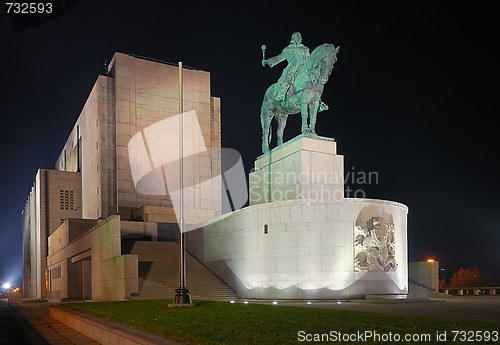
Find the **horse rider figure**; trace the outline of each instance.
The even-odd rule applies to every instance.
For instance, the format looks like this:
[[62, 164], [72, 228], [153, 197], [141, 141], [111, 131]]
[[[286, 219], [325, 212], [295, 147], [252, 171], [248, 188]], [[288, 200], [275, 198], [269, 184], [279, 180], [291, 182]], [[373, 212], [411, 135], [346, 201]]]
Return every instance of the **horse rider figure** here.
[[[305, 64], [307, 59], [310, 55], [308, 47], [302, 44], [302, 36], [298, 31], [292, 34], [290, 45], [286, 46], [279, 55], [267, 59], [263, 59], [262, 66], [269, 65], [271, 68], [283, 61], [287, 60], [288, 64], [286, 68], [283, 71], [281, 76], [278, 81], [278, 86], [279, 88], [276, 97], [276, 101], [280, 102], [284, 100], [290, 87], [292, 86], [300, 69]], [[327, 110], [328, 106], [321, 101], [320, 104], [320, 111]]]

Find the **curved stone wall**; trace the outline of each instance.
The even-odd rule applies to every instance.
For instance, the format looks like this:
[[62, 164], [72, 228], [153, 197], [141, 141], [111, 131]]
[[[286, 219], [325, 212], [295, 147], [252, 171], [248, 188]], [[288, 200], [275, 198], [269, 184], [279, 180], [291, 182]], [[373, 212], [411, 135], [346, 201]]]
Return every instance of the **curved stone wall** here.
[[407, 218], [408, 208], [402, 204], [388, 201], [367, 199], [345, 199], [338, 202], [309, 202], [302, 200], [283, 201], [254, 205], [216, 218], [204, 224], [202, 228], [186, 233], [186, 248], [215, 272], [244, 298], [285, 299], [343, 299], [363, 297], [368, 294], [407, 294]]

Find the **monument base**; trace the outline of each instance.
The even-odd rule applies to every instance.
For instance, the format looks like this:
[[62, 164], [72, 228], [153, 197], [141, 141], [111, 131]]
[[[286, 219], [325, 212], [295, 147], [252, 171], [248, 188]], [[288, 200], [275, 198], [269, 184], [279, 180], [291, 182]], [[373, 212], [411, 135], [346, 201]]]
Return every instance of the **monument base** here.
[[222, 215], [202, 224], [200, 228], [186, 233], [187, 248], [243, 298], [270, 299], [358, 299], [370, 295], [404, 295], [408, 294], [407, 225], [408, 208], [403, 204], [384, 200], [345, 198], [343, 180], [343, 155], [337, 155], [335, 141], [325, 138], [309, 138], [301, 135], [257, 158], [254, 171], [249, 175], [250, 195], [250, 206]]
[[195, 304], [193, 303], [170, 303], [172, 304], [168, 304], [168, 308], [183, 308], [187, 307], [188, 308], [195, 307]]
[[[408, 291], [407, 256], [407, 218], [408, 208], [403, 204], [383, 200], [346, 198], [339, 202], [311, 202], [307, 200], [291, 200], [253, 205], [224, 215], [204, 224], [201, 228], [186, 233], [186, 242], [190, 251], [232, 288], [243, 299], [303, 299], [307, 300], [364, 299], [366, 295], [406, 295]], [[376, 246], [365, 241], [366, 248], [360, 246], [359, 230], [367, 224], [381, 227], [367, 229], [370, 235], [387, 233]], [[387, 247], [393, 248], [388, 254]]]
[[338, 201], [344, 200], [343, 156], [336, 153], [336, 143], [333, 139], [321, 137], [311, 138], [300, 135], [256, 159], [254, 171], [249, 176], [250, 205], [287, 200]]

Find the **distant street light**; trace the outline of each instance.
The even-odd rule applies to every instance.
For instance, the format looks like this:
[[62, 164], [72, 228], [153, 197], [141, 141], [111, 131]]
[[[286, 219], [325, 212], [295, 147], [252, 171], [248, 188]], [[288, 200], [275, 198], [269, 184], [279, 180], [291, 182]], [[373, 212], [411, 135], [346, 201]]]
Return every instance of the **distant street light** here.
[[5, 289], [10, 289], [11, 288], [11, 284], [9, 283], [5, 283], [1, 286]]

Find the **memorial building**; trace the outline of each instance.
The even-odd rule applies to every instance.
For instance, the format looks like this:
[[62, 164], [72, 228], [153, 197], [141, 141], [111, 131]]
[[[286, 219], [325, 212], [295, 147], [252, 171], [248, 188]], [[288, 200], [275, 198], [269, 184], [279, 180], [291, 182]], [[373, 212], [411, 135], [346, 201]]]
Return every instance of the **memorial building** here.
[[[138, 291], [138, 256], [126, 253], [138, 238], [156, 242], [176, 240], [177, 223], [171, 197], [162, 184], [162, 193], [151, 195], [137, 191], [131, 166], [146, 165], [153, 173], [159, 170], [148, 155], [141, 157], [137, 152], [148, 151], [151, 155], [159, 138], [146, 136], [148, 127], [178, 114], [178, 67], [163, 62], [117, 52], [109, 65], [107, 74], [99, 76], [73, 128], [56, 161], [54, 170], [39, 169], [23, 213], [23, 281], [25, 298], [45, 298], [49, 290], [60, 290], [63, 298], [82, 296], [83, 276], [93, 299], [123, 299]], [[194, 111], [203, 142], [186, 142], [186, 146], [220, 148], [220, 99], [210, 95], [210, 72], [188, 68], [183, 68], [184, 108], [186, 112]], [[211, 179], [185, 198], [186, 214], [210, 219], [221, 214], [220, 185], [220, 155], [213, 154], [203, 161], [203, 173]], [[164, 149], [176, 154], [178, 146]], [[192, 175], [186, 174], [185, 179], [194, 184]], [[178, 132], [177, 126], [166, 130]], [[140, 142], [133, 138], [139, 132]], [[169, 131], [162, 133], [166, 138], [170, 135]]]

